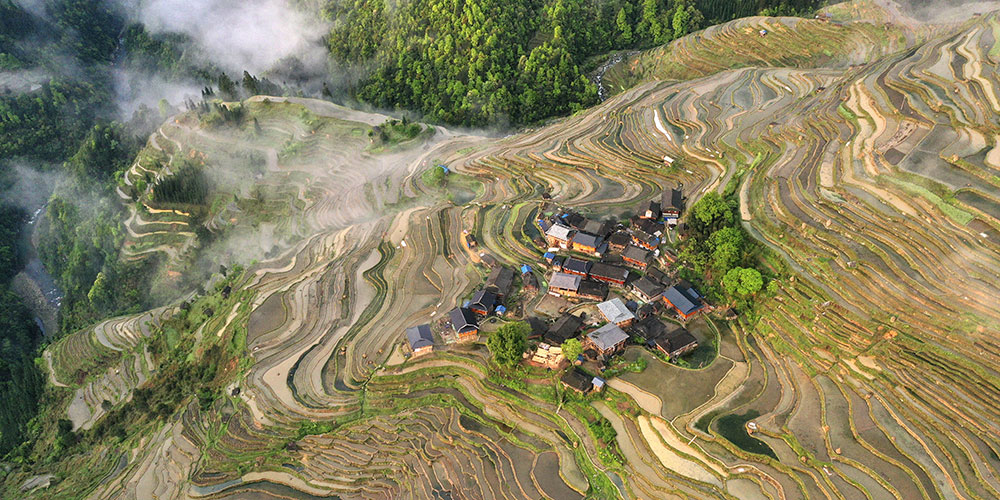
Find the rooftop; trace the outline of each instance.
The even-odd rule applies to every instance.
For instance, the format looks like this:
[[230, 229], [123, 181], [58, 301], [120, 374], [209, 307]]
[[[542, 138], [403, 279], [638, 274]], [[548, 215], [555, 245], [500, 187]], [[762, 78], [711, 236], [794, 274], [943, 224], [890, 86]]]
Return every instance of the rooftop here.
[[583, 232], [579, 232], [574, 236], [573, 241], [574, 245], [579, 245], [596, 248], [603, 242], [603, 238], [587, 233]]
[[699, 297], [690, 292], [694, 290], [690, 288], [683, 289], [676, 286], [672, 286], [665, 291], [663, 295], [665, 299], [671, 303], [675, 307], [683, 314], [689, 314], [701, 308], [702, 304]]
[[582, 277], [578, 275], [563, 273], [554, 273], [549, 283], [549, 287], [576, 291], [580, 286]]
[[588, 392], [592, 387], [592, 377], [577, 369], [572, 369], [567, 371], [567, 373], [562, 376], [560, 380], [565, 384], [582, 392]]
[[588, 280], [584, 280], [580, 284], [577, 294], [588, 297], [595, 297], [603, 300], [607, 297], [608, 291], [608, 286], [603, 283]]
[[565, 313], [544, 333], [544, 340], [553, 344], [561, 344], [566, 340], [575, 337], [582, 325], [582, 320], [578, 317], [571, 314]]
[[482, 306], [485, 310], [490, 311], [496, 304], [497, 297], [495, 293], [489, 290], [478, 290], [473, 296], [470, 304], [474, 306]]
[[653, 281], [647, 276], [643, 276], [632, 283], [632, 286], [646, 297], [653, 298], [661, 294], [665, 289], [659, 284]]
[[650, 251], [633, 245], [629, 245], [623, 252], [623, 257], [634, 261], [644, 262], [648, 262], [651, 255]]
[[588, 334], [588, 337], [599, 349], [604, 350], [612, 348], [627, 339], [628, 335], [619, 327], [613, 323], [609, 323]]
[[602, 263], [594, 263], [591, 269], [590, 274], [593, 276], [624, 281], [628, 275], [628, 270], [620, 267]]
[[452, 326], [458, 333], [471, 329], [478, 329], [478, 324], [476, 320], [475, 315], [471, 310], [463, 307], [452, 309], [449, 314]]
[[614, 298], [614, 299], [598, 304], [598, 308], [607, 320], [608, 321], [615, 324], [634, 319], [635, 318], [634, 314], [630, 311], [628, 309], [620, 298]]
[[571, 235], [572, 231], [569, 227], [559, 224], [554, 224], [546, 231], [546, 235], [560, 240], [569, 240]]
[[430, 325], [426, 324], [407, 328], [405, 332], [410, 346], [413, 350], [433, 345], [433, 337]]
[[582, 274], [587, 274], [591, 267], [591, 262], [577, 258], [569, 257], [563, 262], [562, 267], [564, 271], [571, 271]]

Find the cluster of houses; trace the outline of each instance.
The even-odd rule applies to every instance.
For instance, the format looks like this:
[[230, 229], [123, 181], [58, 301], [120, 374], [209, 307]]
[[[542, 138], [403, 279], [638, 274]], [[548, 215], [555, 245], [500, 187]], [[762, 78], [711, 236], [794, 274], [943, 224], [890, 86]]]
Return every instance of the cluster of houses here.
[[[670, 314], [687, 321], [706, 307], [700, 294], [690, 283], [675, 279], [657, 268], [657, 262], [669, 264], [673, 260], [669, 253], [660, 250], [661, 242], [668, 228], [676, 225], [683, 209], [683, 197], [679, 188], [666, 190], [659, 199], [651, 201], [626, 223], [592, 220], [568, 209], [536, 221], [548, 246], [542, 266], [549, 270], [547, 293], [572, 301], [595, 301], [600, 315], [586, 322], [602, 325], [580, 337], [584, 352], [577, 360], [566, 360], [561, 347], [566, 340], [580, 336], [586, 318], [565, 312], [552, 323], [536, 317], [526, 318], [532, 330], [529, 338], [538, 341], [537, 350], [525, 356], [528, 363], [557, 370], [590, 359], [601, 363], [622, 350], [630, 339], [660, 352], [669, 359], [675, 359], [698, 348], [697, 339], [683, 327], [660, 320], [661, 315]], [[505, 303], [514, 286], [516, 270], [496, 265], [482, 287], [465, 303], [449, 312], [445, 328], [453, 330], [457, 341], [468, 341], [478, 337], [480, 321], [491, 315], [503, 316], [508, 312]], [[430, 324], [406, 329], [406, 335], [414, 356], [430, 351], [434, 344]], [[602, 388], [604, 381], [575, 368], [566, 373], [562, 380], [567, 387], [583, 392]], [[523, 289], [530, 292], [539, 289], [538, 281], [529, 264], [520, 267]], [[608, 298], [612, 291], [624, 298]]]
[[[661, 301], [683, 320], [689, 319], [704, 308], [702, 297], [690, 284], [683, 282], [674, 283], [667, 275], [655, 267], [656, 261], [673, 261], [669, 253], [660, 251], [661, 240], [668, 226], [675, 225], [683, 209], [683, 195], [678, 187], [663, 192], [660, 201], [650, 201], [641, 212], [630, 219], [628, 225], [594, 221], [572, 211], [564, 211], [549, 218], [537, 221], [543, 231], [548, 248], [544, 258], [552, 273], [549, 279], [548, 294], [576, 300], [606, 301], [611, 288], [623, 289], [645, 303]], [[570, 254], [564, 257], [559, 254], [564, 251]]]
[[[460, 306], [450, 310], [444, 321], [446, 330], [451, 330], [457, 342], [467, 342], [475, 340], [478, 336], [481, 322], [485, 318], [492, 315], [502, 316], [508, 313], [505, 303], [514, 289], [516, 273], [513, 269], [500, 265], [493, 267], [482, 288], [476, 291], [471, 298]], [[433, 350], [433, 336], [430, 324], [425, 324], [406, 329], [406, 337], [413, 355], [417, 356]], [[525, 265], [520, 268], [524, 291], [538, 291], [538, 282], [531, 270], [530, 266]]]

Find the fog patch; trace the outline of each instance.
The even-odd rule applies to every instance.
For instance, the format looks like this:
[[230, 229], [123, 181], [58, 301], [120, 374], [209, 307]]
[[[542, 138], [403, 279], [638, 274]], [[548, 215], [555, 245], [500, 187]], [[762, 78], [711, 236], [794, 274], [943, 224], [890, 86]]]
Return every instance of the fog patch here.
[[263, 75], [281, 60], [298, 59], [307, 67], [321, 66], [326, 57], [326, 50], [321, 41], [329, 27], [318, 20], [316, 15], [301, 11], [286, 0], [125, 0], [126, 8], [151, 33], [181, 33], [187, 35], [199, 47], [205, 58], [214, 62], [237, 78], [244, 70]]
[[202, 86], [194, 82], [172, 81], [156, 75], [152, 75], [142, 72], [135, 72], [119, 69], [114, 72], [114, 83], [115, 97], [121, 118], [126, 119], [143, 106], [152, 109], [157, 109], [161, 100], [165, 100], [172, 108], [180, 107], [186, 99], [200, 100]]
[[56, 169], [42, 169], [16, 160], [8, 166], [9, 170], [8, 175], [13, 181], [12, 185], [2, 192], [0, 196], [5, 203], [18, 207], [26, 211], [34, 218], [45, 205], [54, 189], [67, 176]]

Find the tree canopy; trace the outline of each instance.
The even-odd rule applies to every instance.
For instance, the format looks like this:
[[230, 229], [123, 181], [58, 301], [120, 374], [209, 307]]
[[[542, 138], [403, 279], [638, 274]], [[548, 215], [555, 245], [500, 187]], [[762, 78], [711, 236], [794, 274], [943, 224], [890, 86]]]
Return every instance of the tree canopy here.
[[487, 345], [492, 354], [493, 359], [498, 365], [506, 367], [512, 367], [521, 361], [523, 352], [525, 351], [527, 340], [527, 336], [531, 330], [530, 325], [526, 322], [513, 322], [504, 324], [495, 332], [491, 334], [487, 340]]

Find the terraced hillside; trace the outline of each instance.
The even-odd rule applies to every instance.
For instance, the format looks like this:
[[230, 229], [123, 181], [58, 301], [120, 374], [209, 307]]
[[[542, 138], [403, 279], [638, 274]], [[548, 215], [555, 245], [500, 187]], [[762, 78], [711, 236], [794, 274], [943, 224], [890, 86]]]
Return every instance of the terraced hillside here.
[[[146, 434], [98, 444], [87, 457], [51, 467], [61, 480], [38, 497], [203, 498], [445, 498], [997, 498], [1000, 494], [999, 336], [1000, 327], [1000, 143], [997, 64], [1000, 17], [990, 13], [959, 24], [926, 25], [868, 2], [830, 8], [839, 24], [754, 17], [693, 35], [648, 58], [688, 61], [683, 68], [664, 61], [599, 106], [544, 127], [499, 139], [434, 130], [413, 141], [375, 152], [362, 132], [383, 119], [315, 101], [256, 98], [244, 104], [262, 129], [212, 127], [190, 115], [177, 117], [154, 136], [127, 183], [164, 173], [174, 155], [218, 165], [238, 151], [259, 150], [267, 167], [254, 182], [236, 183], [201, 222], [212, 231], [257, 215], [241, 205], [255, 184], [270, 188], [256, 228], [269, 227], [273, 247], [244, 246], [253, 257], [228, 298], [201, 298], [193, 307], [206, 317], [189, 337], [205, 349], [217, 342], [237, 353], [224, 394], [204, 405], [193, 399]], [[564, 394], [555, 374], [528, 367], [515, 379], [494, 370], [484, 343], [439, 344], [433, 355], [406, 359], [399, 353], [404, 327], [438, 320], [482, 282], [485, 272], [463, 242], [466, 229], [493, 258], [511, 265], [538, 262], [542, 252], [529, 229], [546, 199], [592, 213], [625, 215], [680, 180], [690, 202], [709, 190], [737, 192], [746, 231], [771, 249], [764, 262], [781, 278], [751, 314], [730, 322], [711, 316], [699, 327], [719, 340], [716, 360], [697, 371], [668, 364], [632, 348], [624, 359], [645, 358], [646, 370], [612, 377], [604, 396]], [[154, 340], [178, 308], [114, 320], [72, 335], [46, 351], [53, 385], [67, 385], [66, 412], [77, 428], [90, 428], [155, 372]], [[131, 220], [134, 255], [162, 251], [177, 270], [189, 269], [201, 251], [175, 213], [139, 203]], [[772, 45], [773, 57], [748, 59], [744, 30]], [[440, 162], [453, 171], [445, 185], [427, 185], [423, 172]], [[828, 43], [832, 54], [818, 58], [799, 49]], [[747, 420], [758, 425], [753, 437], [744, 433]]]

